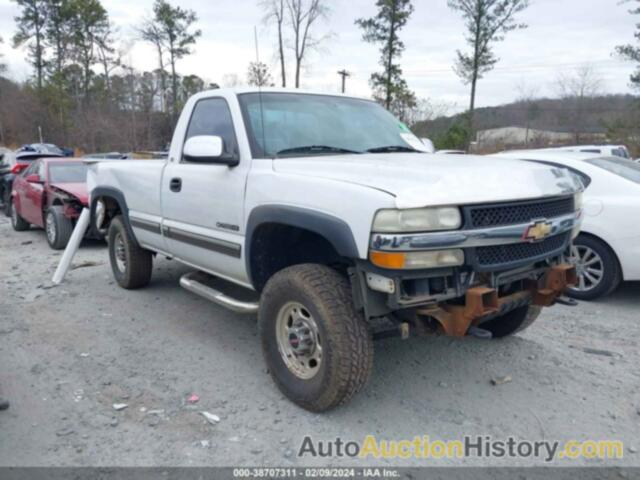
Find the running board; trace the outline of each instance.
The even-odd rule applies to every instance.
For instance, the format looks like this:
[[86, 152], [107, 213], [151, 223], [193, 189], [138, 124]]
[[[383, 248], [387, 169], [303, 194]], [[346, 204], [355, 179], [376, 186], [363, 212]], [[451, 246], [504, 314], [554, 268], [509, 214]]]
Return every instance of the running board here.
[[210, 301], [235, 312], [247, 314], [253, 314], [258, 312], [259, 304], [252, 302], [244, 302], [231, 297], [213, 288], [202, 283], [195, 279], [199, 274], [199, 272], [192, 272], [182, 276], [180, 280], [180, 286], [187, 290], [200, 296]]

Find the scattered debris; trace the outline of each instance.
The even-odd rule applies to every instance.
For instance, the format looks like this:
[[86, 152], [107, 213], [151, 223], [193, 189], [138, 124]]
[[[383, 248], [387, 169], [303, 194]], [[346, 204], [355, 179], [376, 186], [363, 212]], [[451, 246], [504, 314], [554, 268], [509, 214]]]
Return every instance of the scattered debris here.
[[99, 266], [104, 265], [104, 262], [90, 261], [84, 261], [76, 264], [72, 264], [71, 269], [72, 270], [83, 268], [95, 267]]
[[512, 382], [512, 378], [510, 375], [506, 375], [508, 376], [492, 378], [491, 380], [491, 384], [495, 386], [497, 386]]
[[191, 394], [187, 399], [187, 403], [192, 404], [193, 404], [197, 403], [200, 399], [200, 397], [196, 394]]
[[203, 440], [199, 442], [201, 447], [206, 448], [210, 448], [210, 441], [208, 440]]
[[80, 353], [80, 357], [85, 358], [87, 358], [91, 355], [88, 353]]
[[117, 418], [118, 417], [112, 417], [111, 422], [110, 420], [110, 425], [111, 427], [115, 427], [118, 426], [119, 422]]
[[145, 413], [147, 410], [147, 408], [145, 407], [140, 407], [139, 411], [143, 413]]
[[29, 245], [33, 244], [33, 241], [32, 241], [28, 240], [30, 241], [25, 241], [21, 242], [21, 245]]
[[597, 349], [588, 347], [584, 347], [582, 350], [586, 353], [588, 354], [604, 356], [611, 357], [619, 356], [621, 357], [622, 355], [618, 353], [607, 350]]
[[128, 404], [120, 403], [115, 403], [117, 404], [113, 404], [113, 408], [117, 411], [121, 411], [127, 408], [128, 406]]
[[84, 390], [82, 389], [78, 389], [73, 392], [74, 400], [76, 402], [80, 402], [84, 397]]
[[165, 414], [165, 410], [163, 409], [156, 409], [154, 410], [149, 410], [147, 413], [147, 415], [159, 415], [161, 416]]
[[634, 446], [630, 446], [629, 445], [628, 450], [630, 453], [634, 453], [634, 454], [638, 452], [638, 449]]
[[75, 432], [72, 428], [68, 427], [56, 431], [56, 435], [60, 437], [68, 436], [74, 434]]
[[212, 414], [208, 412], [202, 411], [201, 414], [206, 418], [208, 422], [215, 425], [216, 424], [220, 422], [220, 417], [214, 414]]

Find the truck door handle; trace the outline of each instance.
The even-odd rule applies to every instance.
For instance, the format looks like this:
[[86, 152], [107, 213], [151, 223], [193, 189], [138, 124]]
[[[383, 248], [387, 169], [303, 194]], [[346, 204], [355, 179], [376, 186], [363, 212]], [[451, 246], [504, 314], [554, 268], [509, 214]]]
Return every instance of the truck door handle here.
[[182, 182], [181, 178], [172, 178], [170, 182], [170, 190], [173, 192], [180, 192], [182, 187]]

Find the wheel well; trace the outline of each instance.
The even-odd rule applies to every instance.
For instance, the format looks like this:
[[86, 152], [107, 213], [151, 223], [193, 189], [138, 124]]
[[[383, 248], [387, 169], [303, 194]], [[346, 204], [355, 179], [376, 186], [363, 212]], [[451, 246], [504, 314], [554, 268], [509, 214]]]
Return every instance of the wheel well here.
[[331, 242], [321, 235], [306, 229], [278, 223], [265, 223], [257, 227], [251, 239], [249, 264], [251, 279], [256, 290], [260, 292], [264, 287], [271, 276], [283, 269], [297, 264], [313, 263], [331, 266], [346, 273], [346, 269], [350, 264], [350, 260], [339, 255]]
[[612, 255], [616, 262], [620, 273], [623, 280], [624, 280], [624, 271], [621, 263], [614, 249], [610, 245], [609, 243], [602, 238], [594, 234], [587, 232], [582, 231], [579, 236], [589, 237], [602, 243], [606, 246]]

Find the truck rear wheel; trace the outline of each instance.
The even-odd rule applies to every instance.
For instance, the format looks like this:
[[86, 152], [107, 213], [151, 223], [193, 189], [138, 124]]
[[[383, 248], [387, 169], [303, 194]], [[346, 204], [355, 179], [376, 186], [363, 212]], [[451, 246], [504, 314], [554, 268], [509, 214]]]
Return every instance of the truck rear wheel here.
[[117, 216], [111, 222], [108, 233], [108, 242], [110, 262], [114, 276], [117, 282], [122, 288], [129, 289], [137, 289], [148, 285], [152, 272], [152, 253], [140, 247], [130, 235], [123, 221], [121, 216]]
[[501, 338], [513, 335], [528, 328], [539, 316], [541, 312], [541, 307], [531, 305], [515, 309], [501, 316], [480, 324], [479, 327], [491, 332], [494, 338]]
[[373, 345], [371, 333], [364, 319], [354, 308], [351, 290], [348, 280], [331, 268], [322, 265], [306, 264], [290, 267], [279, 272], [268, 281], [262, 294], [259, 313], [259, 326], [264, 356], [271, 375], [278, 387], [289, 399], [303, 408], [316, 412], [326, 411], [346, 402], [365, 385], [371, 373], [373, 362]]

